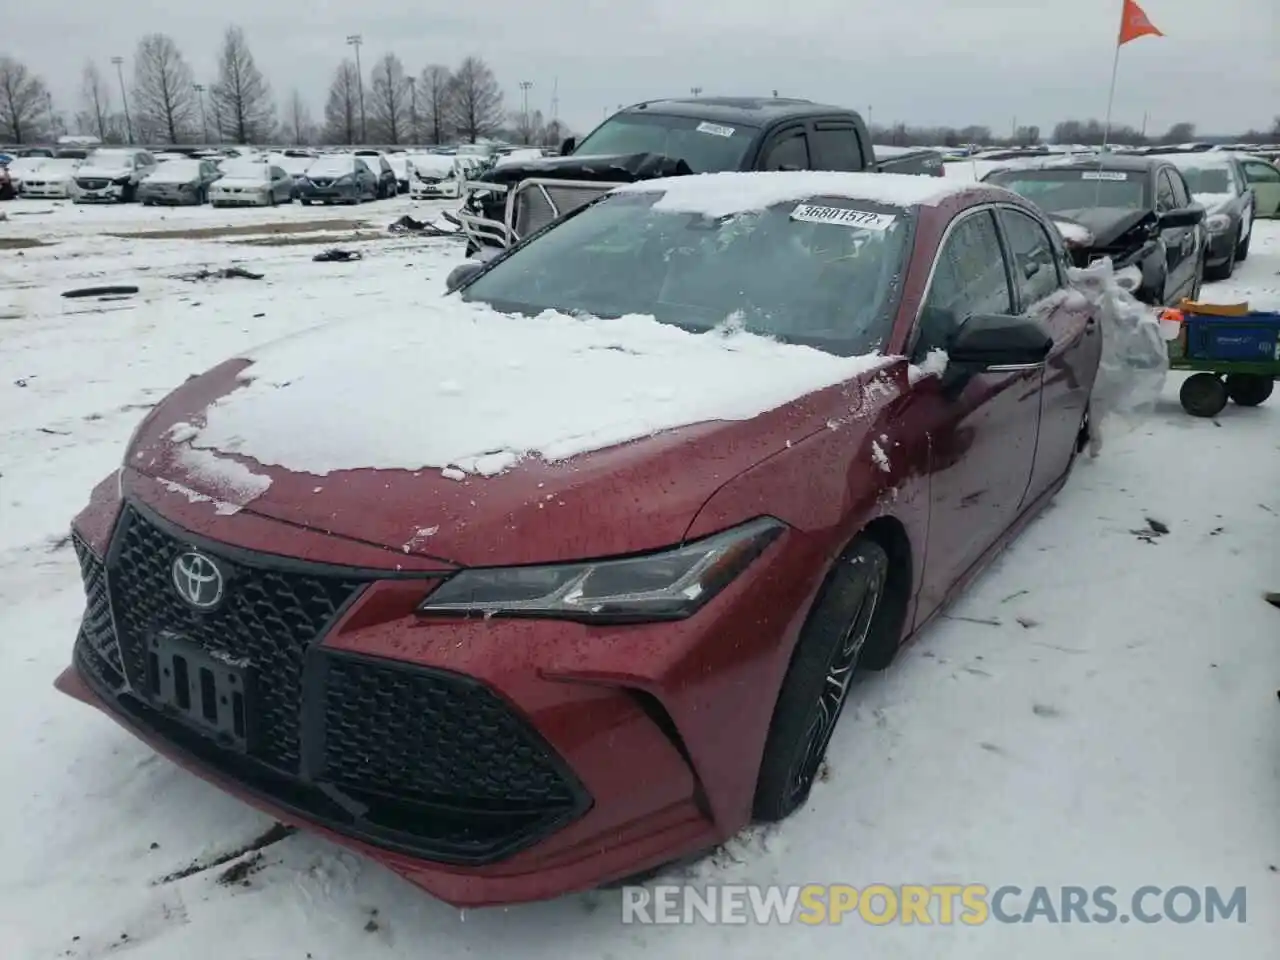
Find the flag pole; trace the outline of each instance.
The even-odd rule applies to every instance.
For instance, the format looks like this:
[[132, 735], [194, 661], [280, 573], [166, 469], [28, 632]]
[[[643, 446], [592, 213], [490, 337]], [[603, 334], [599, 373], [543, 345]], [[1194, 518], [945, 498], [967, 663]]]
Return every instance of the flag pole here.
[[1113, 106], [1117, 80], [1121, 44], [1117, 42], [1115, 50], [1105, 117], [1103, 139], [1100, 152], [1105, 152], [1108, 145], [1111, 126]]

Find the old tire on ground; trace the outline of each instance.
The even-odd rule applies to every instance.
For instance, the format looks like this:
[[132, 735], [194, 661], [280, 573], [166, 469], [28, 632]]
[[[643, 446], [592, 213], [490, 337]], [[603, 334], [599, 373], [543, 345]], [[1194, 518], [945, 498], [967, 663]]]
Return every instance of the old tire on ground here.
[[1225, 388], [1231, 400], [1240, 406], [1251, 407], [1260, 405], [1270, 397], [1274, 388], [1274, 381], [1272, 377], [1253, 374], [1229, 374], [1225, 381]]
[[891, 605], [884, 603], [891, 564], [888, 552], [870, 537], [860, 537], [844, 552], [831, 570], [803, 627], [779, 694], [766, 742], [752, 807], [756, 820], [771, 822], [783, 819], [804, 804], [816, 779], [864, 648], [881, 641], [879, 634], [892, 627], [893, 617], [884, 615]]
[[1194, 416], [1207, 418], [1216, 416], [1228, 403], [1228, 393], [1226, 385], [1216, 374], [1201, 372], [1192, 375], [1185, 380], [1180, 390], [1179, 399], [1184, 410]]

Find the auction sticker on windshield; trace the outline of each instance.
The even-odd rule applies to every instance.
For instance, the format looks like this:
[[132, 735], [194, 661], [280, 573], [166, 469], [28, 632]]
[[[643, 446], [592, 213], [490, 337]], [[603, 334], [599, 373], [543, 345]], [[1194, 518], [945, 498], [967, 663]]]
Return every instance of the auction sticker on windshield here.
[[1129, 175], [1125, 172], [1109, 171], [1086, 171], [1081, 174], [1081, 180], [1112, 181], [1126, 181]]
[[700, 122], [696, 128], [697, 131], [704, 133], [727, 138], [732, 136], [735, 131], [735, 127], [721, 125], [709, 122]]
[[791, 212], [790, 219], [801, 222], [830, 223], [878, 231], [886, 231], [896, 220], [893, 215], [850, 209], [807, 204], [800, 204]]

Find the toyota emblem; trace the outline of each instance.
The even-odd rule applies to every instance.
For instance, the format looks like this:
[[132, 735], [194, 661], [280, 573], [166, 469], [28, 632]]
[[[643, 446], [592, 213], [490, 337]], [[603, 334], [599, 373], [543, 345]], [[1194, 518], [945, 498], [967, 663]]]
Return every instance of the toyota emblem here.
[[172, 563], [172, 578], [175, 589], [180, 598], [197, 610], [212, 610], [222, 601], [224, 593], [224, 578], [221, 570], [211, 558], [199, 552], [189, 551], [179, 555]]

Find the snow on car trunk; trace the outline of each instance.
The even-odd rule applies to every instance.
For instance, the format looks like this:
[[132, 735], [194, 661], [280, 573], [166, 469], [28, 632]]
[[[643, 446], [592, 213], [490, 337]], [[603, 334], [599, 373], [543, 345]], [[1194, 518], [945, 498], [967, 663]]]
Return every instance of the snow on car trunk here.
[[363, 468], [419, 470], [429, 468], [485, 475], [501, 473], [529, 454], [553, 461], [635, 440], [668, 429], [712, 420], [745, 420], [885, 363], [880, 355], [846, 358], [725, 329], [697, 335], [640, 315], [611, 319], [577, 318], [549, 312], [535, 318], [502, 314], [488, 307], [449, 297], [427, 307], [337, 325], [260, 350], [240, 376], [244, 384], [207, 407], [191, 445], [249, 457], [259, 463], [322, 476], [336, 471]]

